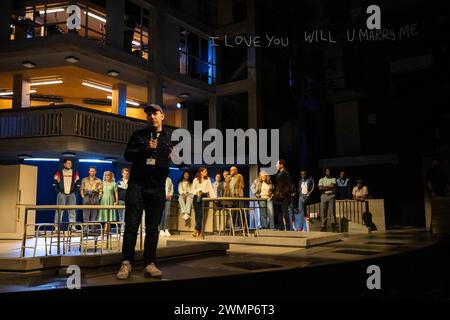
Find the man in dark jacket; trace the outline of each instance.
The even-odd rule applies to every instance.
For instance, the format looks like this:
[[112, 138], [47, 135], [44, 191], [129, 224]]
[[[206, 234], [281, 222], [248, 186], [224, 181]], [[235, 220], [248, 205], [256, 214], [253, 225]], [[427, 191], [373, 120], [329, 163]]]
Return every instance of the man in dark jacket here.
[[142, 218], [143, 210], [145, 210], [145, 219], [146, 233], [144, 245], [144, 254], [145, 276], [160, 277], [163, 273], [155, 266], [156, 252], [159, 233], [158, 226], [161, 221], [165, 203], [165, 184], [169, 171], [170, 154], [172, 149], [172, 143], [170, 137], [170, 133], [163, 129], [164, 112], [161, 106], [152, 104], [147, 106], [144, 111], [147, 113], [148, 127], [134, 132], [130, 138], [124, 156], [126, 161], [132, 162], [131, 171], [126, 194], [125, 229], [122, 252], [123, 256], [121, 269], [117, 274], [117, 278], [123, 280], [128, 279], [135, 256], [135, 249], [138, 231]]
[[292, 185], [290, 173], [286, 170], [286, 164], [285, 160], [280, 159], [276, 165], [278, 171], [274, 178], [274, 187], [273, 204], [275, 216], [276, 226], [279, 230], [290, 230], [290, 220], [289, 213], [288, 209], [291, 198], [291, 187]]
[[[54, 181], [52, 186], [57, 194], [57, 198], [56, 205], [76, 205], [76, 195], [79, 191], [79, 176], [77, 172], [72, 169], [72, 160], [66, 158], [63, 162], [63, 168], [57, 171], [53, 177]], [[69, 222], [76, 222], [76, 210], [68, 210]], [[57, 213], [55, 213], [54, 220], [55, 223], [59, 223], [61, 222], [64, 211], [63, 211], [60, 217], [60, 220], [58, 221]]]

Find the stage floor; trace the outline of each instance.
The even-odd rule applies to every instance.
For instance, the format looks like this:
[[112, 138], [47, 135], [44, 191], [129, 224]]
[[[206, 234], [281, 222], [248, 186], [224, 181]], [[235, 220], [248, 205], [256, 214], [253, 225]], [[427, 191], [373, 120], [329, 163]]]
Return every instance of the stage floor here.
[[[160, 238], [158, 266], [163, 270], [163, 279], [148, 279], [143, 277], [143, 265], [136, 264], [129, 280], [125, 281], [119, 281], [114, 278], [119, 266], [120, 252], [102, 255], [115, 257], [101, 267], [82, 267], [82, 287], [111, 286], [157, 282], [187, 280], [236, 275], [241, 275], [272, 271], [279, 271], [306, 268], [382, 257], [406, 252], [429, 246], [438, 241], [429, 232], [418, 229], [403, 229], [403, 230], [365, 234], [345, 235], [341, 241], [333, 242], [311, 247], [299, 247], [285, 246], [281, 241], [279, 245], [229, 244], [209, 243], [205, 240], [197, 240], [185, 235], [178, 235]], [[0, 293], [58, 289], [65, 289], [67, 276], [65, 268], [53, 268], [51, 266], [46, 270], [31, 272], [16, 272], [6, 271], [0, 272]], [[20, 243], [12, 241], [0, 241], [0, 253], [3, 259], [10, 259], [18, 256]], [[177, 255], [173, 252], [180, 252], [183, 246], [188, 249], [185, 254]], [[165, 250], [176, 250], [165, 254], [161, 254]]]

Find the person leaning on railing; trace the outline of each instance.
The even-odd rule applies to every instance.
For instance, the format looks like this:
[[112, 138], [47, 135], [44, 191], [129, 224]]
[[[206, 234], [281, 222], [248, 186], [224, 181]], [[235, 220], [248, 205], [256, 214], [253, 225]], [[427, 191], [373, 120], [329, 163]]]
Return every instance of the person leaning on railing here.
[[352, 194], [354, 200], [359, 201], [364, 201], [368, 198], [369, 194], [368, 187], [363, 185], [363, 181], [362, 179], [358, 179], [356, 183], [358, 184], [353, 188]]
[[217, 198], [214, 190], [206, 168], [204, 167], [200, 167], [192, 184], [192, 190], [194, 195], [193, 204], [194, 202], [195, 218], [196, 222], [195, 229], [192, 234], [193, 237], [203, 237], [202, 227], [203, 217], [202, 202], [202, 198]]

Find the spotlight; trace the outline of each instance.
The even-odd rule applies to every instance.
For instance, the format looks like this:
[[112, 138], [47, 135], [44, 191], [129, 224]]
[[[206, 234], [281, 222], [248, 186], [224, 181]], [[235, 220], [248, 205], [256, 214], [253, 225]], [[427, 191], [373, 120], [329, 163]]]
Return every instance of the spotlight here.
[[116, 77], [119, 76], [120, 72], [115, 70], [111, 70], [107, 72], [108, 75], [112, 77]]
[[182, 104], [178, 102], [177, 104], [176, 102], [176, 106], [179, 110], [180, 109], [182, 108]]
[[66, 61], [70, 63], [76, 63], [80, 60], [76, 57], [74, 56], [69, 56], [65, 58]]
[[74, 158], [76, 155], [76, 153], [70, 152], [64, 152], [60, 155], [62, 155], [62, 157], [67, 158]]
[[36, 64], [30, 61], [26, 61], [22, 62], [22, 65], [27, 68], [35, 68], [36, 66]]

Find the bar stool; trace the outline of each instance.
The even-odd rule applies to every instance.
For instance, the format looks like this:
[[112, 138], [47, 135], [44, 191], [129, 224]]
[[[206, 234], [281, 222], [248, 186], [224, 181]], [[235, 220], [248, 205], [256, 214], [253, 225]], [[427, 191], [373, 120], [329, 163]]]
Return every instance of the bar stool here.
[[250, 236], [250, 231], [249, 222], [247, 217], [250, 217], [250, 211], [254, 211], [253, 216], [253, 218], [255, 226], [254, 231], [255, 229], [255, 236], [258, 236], [259, 234], [258, 228], [258, 224], [256, 212], [255, 208], [241, 208], [241, 209], [243, 213], [244, 221], [247, 232], [247, 236]]
[[[35, 257], [39, 240], [39, 239], [43, 239], [44, 240], [44, 244], [45, 256], [48, 256], [49, 252], [48, 251], [48, 244], [47, 240], [49, 237], [49, 233], [51, 238], [57, 227], [57, 224], [51, 223], [36, 223], [34, 224], [26, 224], [25, 227], [25, 232], [26, 234], [26, 230], [30, 227], [34, 227], [34, 246], [22, 246], [22, 249], [33, 249], [33, 257]], [[50, 230], [46, 229], [50, 226]]]
[[[124, 222], [120, 221], [109, 221], [111, 222], [106, 222], [105, 225], [107, 226], [106, 230], [103, 234], [104, 237], [106, 234], [106, 248], [109, 249], [113, 249], [113, 244], [117, 243], [120, 250], [120, 244], [122, 237]], [[113, 228], [114, 226], [114, 230], [113, 232]]]
[[[242, 231], [244, 237], [246, 228], [245, 225], [243, 212], [242, 208], [226, 208], [225, 210], [226, 214], [228, 214], [230, 225], [230, 229], [234, 237], [237, 231], [234, 225], [233, 213], [238, 213], [237, 219], [237, 223], [241, 222], [240, 223], [240, 226], [237, 227], [241, 227], [239, 231]], [[228, 228], [225, 230], [229, 230]]]
[[[76, 222], [74, 223], [69, 223], [68, 233], [66, 245], [66, 251], [70, 252], [72, 247], [75, 245], [79, 247], [80, 253], [87, 254], [87, 250], [93, 247], [96, 254], [98, 248], [100, 249], [100, 253], [103, 254], [104, 234], [102, 223], [98, 222]], [[79, 242], [74, 242], [72, 238], [75, 238], [74, 234], [80, 232], [79, 238]], [[90, 241], [94, 241], [94, 244], [90, 246]], [[80, 231], [77, 230], [77, 227], [80, 227]]]

